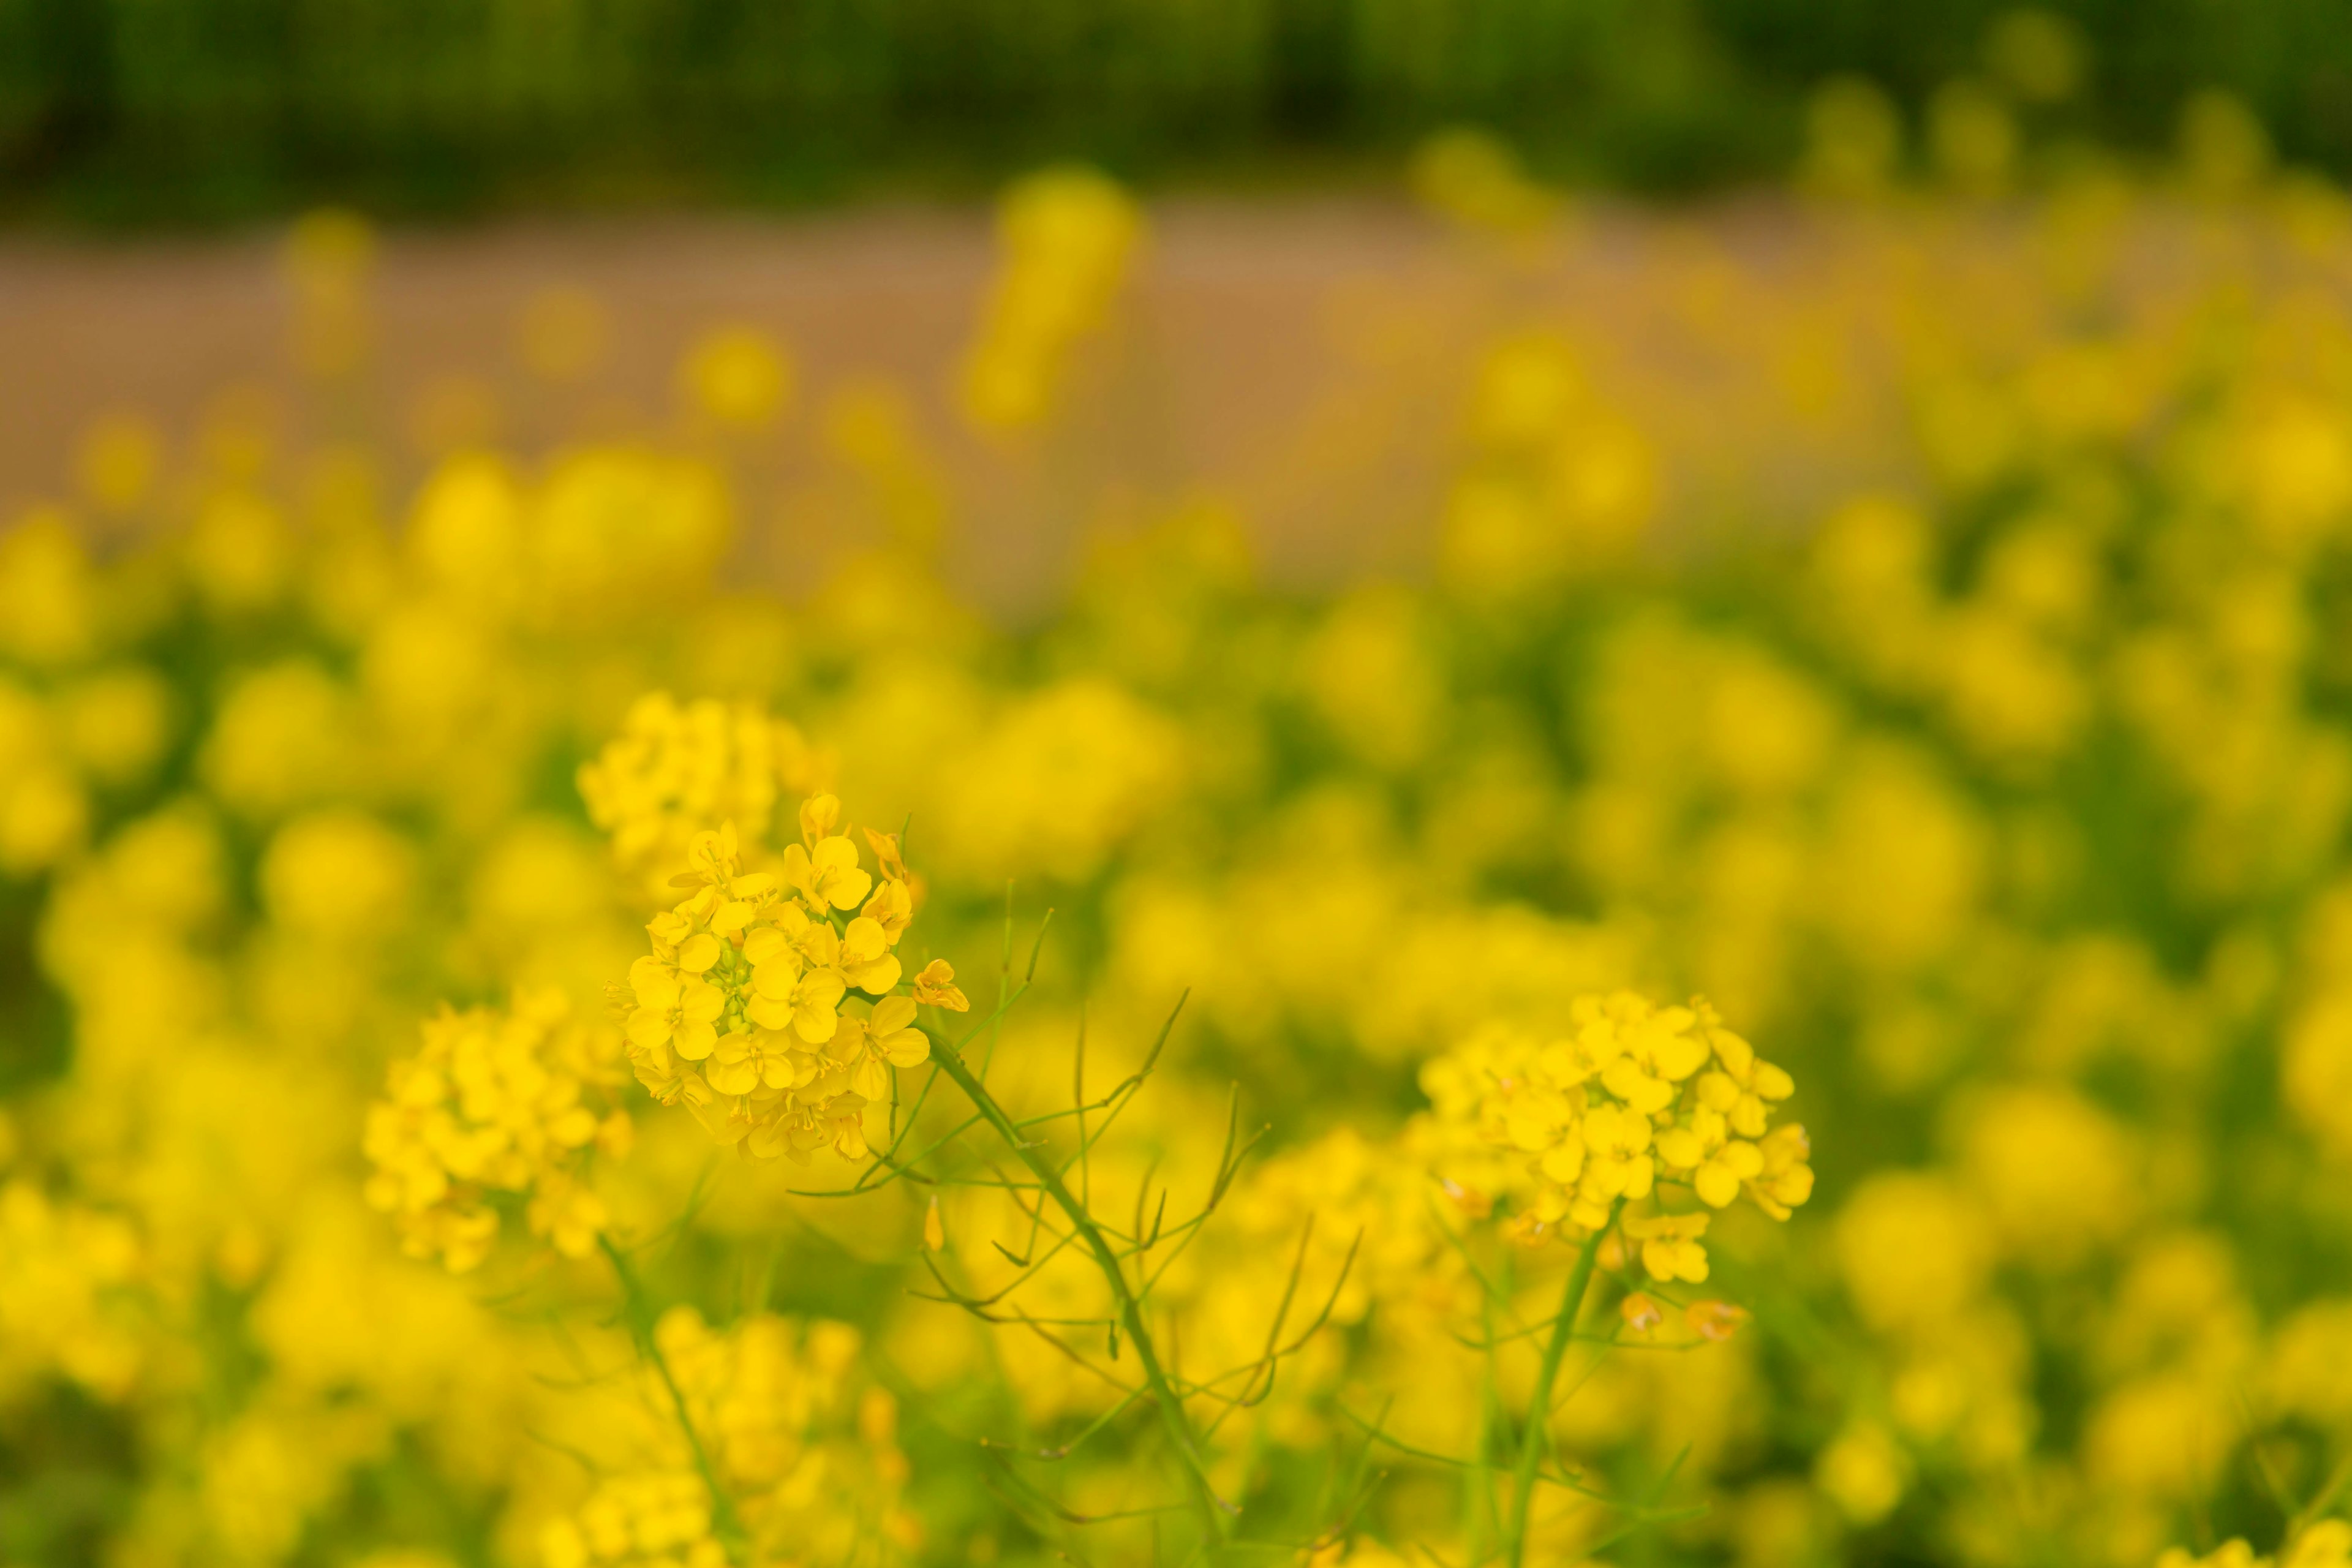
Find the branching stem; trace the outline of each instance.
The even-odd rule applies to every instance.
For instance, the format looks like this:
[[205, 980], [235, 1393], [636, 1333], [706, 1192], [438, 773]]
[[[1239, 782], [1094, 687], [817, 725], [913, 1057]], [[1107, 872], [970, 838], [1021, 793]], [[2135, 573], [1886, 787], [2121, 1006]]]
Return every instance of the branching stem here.
[[651, 1301], [627, 1257], [608, 1236], [599, 1235], [599, 1244], [611, 1263], [625, 1296], [625, 1310], [631, 1334], [640, 1352], [654, 1368], [668, 1394], [696, 1467], [710, 1496], [714, 1532], [732, 1561], [740, 1560], [748, 1540], [729, 1492], [722, 1484], [696, 1428], [686, 1397], [656, 1340]]
[[1218, 1496], [1208, 1475], [1206, 1461], [1184, 1406], [1161, 1365], [1138, 1298], [1126, 1278], [1118, 1258], [1086, 1207], [1072, 1194], [1053, 1163], [1020, 1131], [980, 1080], [944, 1041], [934, 1041], [933, 1059], [1031, 1171], [1087, 1245], [1112, 1291], [1128, 1340], [1135, 1352], [1148, 1389], [1184, 1468], [1213, 1552], [1227, 1539], [1231, 1510]]

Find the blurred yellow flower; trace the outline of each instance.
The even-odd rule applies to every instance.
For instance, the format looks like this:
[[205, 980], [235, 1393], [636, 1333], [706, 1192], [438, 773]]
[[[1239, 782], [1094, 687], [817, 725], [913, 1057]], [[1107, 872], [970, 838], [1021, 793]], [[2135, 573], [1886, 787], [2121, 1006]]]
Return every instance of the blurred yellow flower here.
[[768, 336], [749, 326], [731, 326], [709, 331], [690, 348], [677, 371], [681, 390], [697, 411], [730, 427], [750, 431], [772, 423], [784, 408], [792, 393], [793, 376], [790, 360]]

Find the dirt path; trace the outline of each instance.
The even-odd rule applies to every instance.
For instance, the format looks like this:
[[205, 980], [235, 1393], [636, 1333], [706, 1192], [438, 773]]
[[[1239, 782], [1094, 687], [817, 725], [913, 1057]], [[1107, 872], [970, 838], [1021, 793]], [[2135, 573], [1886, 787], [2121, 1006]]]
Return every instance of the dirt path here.
[[[1261, 539], [1270, 570], [1286, 577], [1407, 565], [1427, 548], [1472, 365], [1498, 331], [1538, 322], [1577, 341], [1597, 387], [1654, 436], [1682, 510], [1791, 510], [1895, 470], [1896, 420], [1873, 395], [1885, 306], [1847, 276], [1870, 249], [1921, 246], [1806, 225], [1770, 206], [1725, 208], [1699, 218], [1598, 213], [1519, 252], [1469, 241], [1400, 207], [1341, 202], [1272, 206], [1195, 201], [1155, 208], [1150, 246], [1116, 331], [1092, 349], [1060, 431], [1026, 449], [996, 448], [962, 432], [945, 393], [992, 259], [985, 214], [888, 210], [789, 220], [705, 216], [504, 224], [465, 231], [396, 233], [382, 240], [372, 280], [373, 358], [355, 395], [328, 406], [293, 370], [283, 234], [109, 247], [22, 238], [0, 240], [0, 505], [71, 491], [74, 445], [93, 417], [137, 410], [184, 446], [222, 387], [265, 387], [294, 426], [355, 428], [412, 474], [423, 462], [428, 408], [498, 407], [501, 438], [531, 450], [567, 436], [646, 427], [671, 417], [673, 368], [682, 346], [714, 322], [750, 322], [790, 344], [800, 370], [796, 413], [765, 457], [781, 495], [814, 445], [829, 397], [877, 376], [901, 387], [957, 500], [956, 575], [987, 601], [1019, 605], [1048, 588], [1081, 531], [1108, 510], [1202, 491], [1231, 499]], [[583, 289], [604, 303], [609, 341], [593, 374], [564, 385], [533, 378], [518, 350], [519, 323], [531, 301], [555, 287]], [[793, 527], [774, 497], [751, 496], [746, 510], [770, 535]], [[825, 542], [778, 538], [769, 555]]]

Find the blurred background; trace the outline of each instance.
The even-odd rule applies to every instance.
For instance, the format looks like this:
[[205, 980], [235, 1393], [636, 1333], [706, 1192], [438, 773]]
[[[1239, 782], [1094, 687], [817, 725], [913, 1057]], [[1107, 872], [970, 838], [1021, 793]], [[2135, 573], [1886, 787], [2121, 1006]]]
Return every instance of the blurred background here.
[[[1817, 345], [1874, 326], [1836, 279], [1858, 236], [1816, 198], [1943, 197], [1919, 244], [2000, 245], [2020, 195], [2149, 174], [2169, 188], [2326, 178], [2352, 155], [2336, 11], [2326, 5], [2019, 9], [1959, 3], [1906, 14], [1717, 0], [1681, 6], [1463, 6], [1384, 0], [1108, 5], [612, 4], [297, 5], [234, 0], [169, 8], [6, 0], [0, 16], [0, 496], [13, 504], [70, 489], [74, 444], [100, 417], [131, 411], [185, 443], [216, 393], [267, 389], [278, 418], [317, 420], [284, 393], [325, 356], [366, 361], [364, 386], [338, 391], [333, 415], [411, 468], [454, 441], [637, 427], [669, 413], [673, 362], [697, 330], [738, 321], [790, 344], [806, 393], [883, 376], [953, 444], [959, 422], [944, 400], [992, 254], [987, 204], [1016, 174], [1073, 162], [1126, 182], [1156, 204], [1150, 262], [1128, 279], [1108, 358], [1130, 373], [1091, 436], [1125, 444], [1106, 466], [1157, 487], [1225, 487], [1285, 566], [1396, 565], [1427, 546], [1444, 388], [1496, 321], [1547, 311], [1613, 356], [1610, 380], [1675, 450], [1675, 492], [1721, 484], [1721, 433], [1743, 428], [1736, 508], [1803, 506], [1889, 470], [1841, 430], [1825, 475], [1822, 429], [1760, 431], [1779, 408], [1724, 405], [1734, 380], [1816, 381], [1781, 405], [1885, 363], [1865, 340], [1848, 356]], [[1065, 560], [1095, 496], [1007, 497], [974, 465], [943, 453], [970, 510], [967, 586], [1003, 601]], [[300, 328], [305, 284], [280, 241], [292, 217], [330, 207], [382, 226], [344, 265], [368, 323]], [[1733, 276], [1789, 296], [1777, 345], [1688, 341], [1700, 296]], [[2131, 215], [2139, 268], [2166, 267], [2178, 236]], [[1522, 237], [1502, 277], [1463, 231]]]
[[924, 0], [884, 5], [837, 0], [460, 0], [423, 7], [384, 1], [220, 0], [160, 9], [140, 0], [11, 0], [1, 14], [0, 157], [9, 210], [131, 225], [254, 217], [330, 198], [401, 216], [659, 204], [807, 205], [908, 192], [971, 195], [1038, 161], [1080, 156], [1132, 180], [1276, 192], [1387, 182], [1394, 160], [1435, 126], [1474, 121], [1514, 140], [1545, 177], [1643, 195], [1717, 191], [1780, 175], [1804, 146], [1807, 103], [1829, 77], [1865, 77], [1913, 120], [1955, 86], [2003, 78], [2029, 100], [2035, 128], [2071, 152], [2160, 155], [2170, 146], [2182, 101], [2200, 89], [2228, 91], [2266, 127], [2287, 159], [2327, 170], [2352, 160], [2339, 4], [2321, 0], [2232, 6], [2083, 1], [2046, 13], [2084, 48], [2063, 70], [2022, 32], [1996, 32], [2008, 9], [1993, 0], [1958, 0], [1905, 9], [1758, 0], [1463, 6], [1429, 0], [1124, 0], [1100, 5]]
[[[790, 839], [801, 794], [836, 789], [857, 824], [905, 827], [924, 903], [905, 955], [950, 958], [979, 1001], [1049, 906], [1038, 987], [1003, 1032], [999, 1091], [1028, 1115], [1134, 1066], [1190, 988], [1154, 1089], [1095, 1159], [1106, 1190], [1213, 1181], [1229, 1112], [1267, 1131], [1215, 1245], [1167, 1276], [1155, 1309], [1173, 1341], [1251, 1353], [1286, 1277], [1334, 1293], [1327, 1331], [1209, 1456], [1265, 1562], [1377, 1568], [1493, 1560], [1460, 1479], [1528, 1378], [1471, 1353], [1481, 1331], [1413, 1155], [1423, 1064], [1491, 1024], [1549, 1036], [1579, 993], [1704, 994], [1793, 1079], [1820, 1187], [1786, 1224], [1728, 1209], [1706, 1237], [1721, 1304], [1618, 1271], [1601, 1293], [1666, 1338], [1594, 1370], [1551, 1428], [1606, 1509], [1540, 1510], [1533, 1561], [1664, 1568], [2347, 1564], [2352, 1447], [2352, 0], [1871, 5], [1853, 0], [0, 0], [0, 1568], [709, 1568], [709, 1519], [665, 1545], [600, 1531], [634, 1478], [696, 1484], [597, 1271], [509, 1183], [473, 1276], [401, 1254], [360, 1130], [436, 1008], [525, 1005], [618, 1115], [577, 1176], [724, 1394], [744, 1344], [811, 1348], [806, 1405], [744, 1416], [740, 1501], [811, 1563], [1158, 1562], [1128, 1503], [1167, 1479], [1150, 1434], [1055, 1356], [915, 1298], [921, 1256], [983, 1279], [1026, 1244], [985, 1187], [818, 1202], [849, 1170], [733, 1161], [626, 1075], [611, 1006], [694, 830], [738, 820], [755, 862]], [[1505, 1297], [1555, 1296], [1567, 1248], [1493, 1239]]]

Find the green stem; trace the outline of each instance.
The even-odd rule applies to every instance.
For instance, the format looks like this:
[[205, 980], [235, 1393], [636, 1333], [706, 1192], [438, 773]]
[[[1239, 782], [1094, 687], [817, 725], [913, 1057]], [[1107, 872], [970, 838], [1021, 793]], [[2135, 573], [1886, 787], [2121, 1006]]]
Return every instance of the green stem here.
[[1599, 1248], [1622, 1207], [1622, 1198], [1611, 1213], [1610, 1220], [1586, 1238], [1572, 1267], [1532, 1391], [1516, 1470], [1507, 1546], [1508, 1568], [1520, 1568], [1525, 1557], [1528, 1522], [1536, 1476], [1548, 1436], [1553, 1387], [1596, 1268]]
[[1135, 1351], [1148, 1388], [1183, 1466], [1213, 1550], [1225, 1541], [1228, 1513], [1208, 1477], [1206, 1463], [1185, 1408], [1161, 1367], [1139, 1300], [1126, 1278], [1118, 1258], [1083, 1205], [1070, 1193], [1057, 1170], [1024, 1137], [979, 1079], [945, 1042], [934, 1042], [934, 1058], [1040, 1183], [1087, 1245], [1113, 1292], [1129, 1342]]
[[[1491, 1472], [1497, 1402], [1494, 1369], [1496, 1357], [1489, 1348], [1481, 1381], [1478, 1413], [1471, 1464], [1465, 1473], [1465, 1534], [1469, 1562], [1484, 1561], [1486, 1531], [1496, 1513]], [[1496, 1339], [1495, 1320], [1496, 1294], [1490, 1290], [1481, 1291], [1481, 1322], [1484, 1341], [1492, 1348]]]
[[640, 1352], [653, 1366], [669, 1395], [697, 1468], [710, 1495], [714, 1531], [732, 1560], [739, 1560], [748, 1538], [694, 1425], [685, 1396], [656, 1340], [650, 1302], [626, 1255], [606, 1236], [599, 1234], [599, 1243], [613, 1267], [625, 1296], [625, 1308], [633, 1337]]

